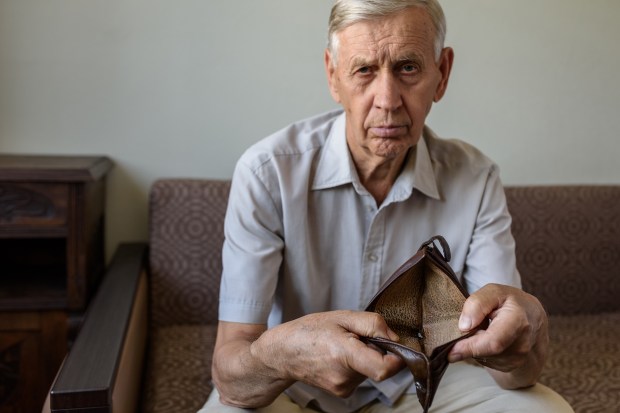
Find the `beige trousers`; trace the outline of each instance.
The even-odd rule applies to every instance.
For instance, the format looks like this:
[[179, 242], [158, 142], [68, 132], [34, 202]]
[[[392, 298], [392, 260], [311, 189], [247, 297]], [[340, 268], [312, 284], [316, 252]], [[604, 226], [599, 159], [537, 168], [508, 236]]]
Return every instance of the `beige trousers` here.
[[[483, 368], [461, 362], [449, 366], [441, 382], [429, 413], [473, 412], [478, 413], [520, 412], [529, 413], [573, 413], [572, 409], [562, 397], [550, 389], [540, 384], [524, 390], [508, 391], [500, 388]], [[259, 413], [317, 413], [312, 409], [299, 407], [285, 394], [280, 395], [271, 405], [264, 408], [253, 410], [240, 409], [222, 405], [219, 401], [219, 393], [214, 389], [205, 406], [197, 413], [239, 413], [249, 411], [255, 411]], [[378, 402], [365, 406], [357, 412], [361, 413], [381, 413], [386, 412], [423, 413], [416, 394], [402, 396], [394, 407], [388, 407]]]

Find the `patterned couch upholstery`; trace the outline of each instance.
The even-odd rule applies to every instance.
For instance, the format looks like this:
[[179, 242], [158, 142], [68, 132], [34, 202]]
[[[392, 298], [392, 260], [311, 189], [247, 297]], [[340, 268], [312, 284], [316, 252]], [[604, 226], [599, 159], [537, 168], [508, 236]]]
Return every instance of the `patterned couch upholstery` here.
[[562, 394], [577, 412], [620, 412], [620, 186], [532, 186], [506, 188], [509, 209], [513, 217], [512, 231], [516, 241], [517, 264], [522, 276], [524, 290], [536, 295], [544, 305], [550, 317], [551, 351], [541, 381]]
[[[517, 258], [525, 289], [539, 297], [550, 315], [551, 353], [541, 381], [562, 394], [578, 412], [620, 412], [620, 240], [620, 186], [507, 187], [508, 204], [513, 217], [513, 232], [517, 241]], [[145, 412], [194, 412], [201, 407], [211, 390], [210, 377], [211, 354], [216, 333], [217, 299], [221, 262], [222, 229], [230, 182], [222, 181], [166, 179], [154, 183], [150, 196], [150, 230], [148, 262], [148, 344], [146, 348], [146, 365], [141, 384], [141, 410]], [[84, 378], [68, 380], [70, 373], [59, 374], [57, 407], [80, 407], [76, 404], [63, 404], [59, 396], [69, 394], [67, 382], [81, 382]], [[107, 390], [111, 405], [121, 398], [114, 383], [123, 374], [121, 366], [111, 372]], [[90, 331], [88, 317], [69, 357], [78, 357], [83, 347], [79, 341]], [[129, 320], [123, 338], [134, 328]], [[107, 287], [102, 285], [98, 294], [104, 297]], [[97, 411], [119, 411], [109, 406]], [[124, 352], [128, 345], [118, 345]]]

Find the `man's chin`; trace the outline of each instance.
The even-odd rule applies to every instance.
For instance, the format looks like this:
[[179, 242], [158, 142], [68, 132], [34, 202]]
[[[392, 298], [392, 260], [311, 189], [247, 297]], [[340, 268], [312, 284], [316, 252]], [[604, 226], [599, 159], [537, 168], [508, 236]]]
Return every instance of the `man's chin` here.
[[410, 146], [388, 140], [384, 140], [386, 141], [381, 142], [372, 149], [372, 152], [374, 156], [383, 158], [387, 160], [392, 160], [404, 156], [407, 152]]

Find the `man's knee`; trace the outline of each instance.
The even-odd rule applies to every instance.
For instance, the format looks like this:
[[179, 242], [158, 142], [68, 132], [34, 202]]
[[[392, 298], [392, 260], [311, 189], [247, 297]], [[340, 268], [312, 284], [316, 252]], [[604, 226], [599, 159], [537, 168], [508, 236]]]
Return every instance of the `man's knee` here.
[[556, 392], [549, 388], [541, 384], [538, 384], [524, 391], [527, 393], [527, 398], [531, 404], [531, 406], [526, 406], [530, 412], [538, 411], [545, 412], [572, 413], [574, 412], [572, 408], [564, 398]]
[[208, 398], [206, 404], [196, 413], [239, 413], [244, 411], [242, 409], [236, 408], [229, 406], [223, 405], [220, 401], [218, 390], [214, 388]]
[[573, 410], [563, 397], [549, 388], [541, 384], [538, 384], [530, 388], [519, 390], [509, 391], [505, 391], [492, 402], [493, 407], [488, 411], [500, 411], [495, 409], [501, 407], [503, 412], [527, 412], [560, 413], [574, 413]]
[[[258, 413], [310, 413], [314, 410], [302, 408], [295, 404], [287, 395], [282, 393], [271, 405], [255, 410]], [[248, 410], [224, 405], [220, 402], [218, 390], [214, 389], [210, 395], [204, 407], [196, 413], [247, 413]]]

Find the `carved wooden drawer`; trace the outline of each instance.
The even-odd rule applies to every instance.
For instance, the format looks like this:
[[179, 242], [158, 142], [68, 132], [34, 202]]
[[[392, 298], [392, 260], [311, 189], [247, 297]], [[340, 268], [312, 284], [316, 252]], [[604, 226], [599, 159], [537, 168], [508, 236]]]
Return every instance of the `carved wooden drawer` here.
[[60, 183], [0, 183], [0, 225], [5, 229], [16, 229], [20, 228], [31, 229], [35, 228], [66, 227], [67, 223], [67, 214], [69, 198], [69, 185]]

